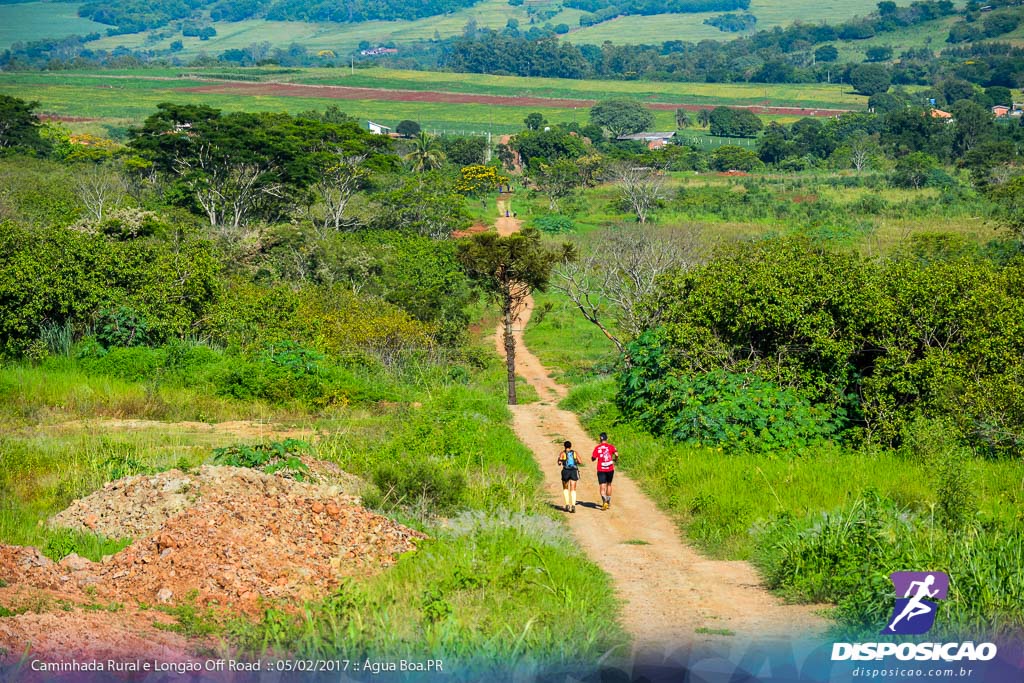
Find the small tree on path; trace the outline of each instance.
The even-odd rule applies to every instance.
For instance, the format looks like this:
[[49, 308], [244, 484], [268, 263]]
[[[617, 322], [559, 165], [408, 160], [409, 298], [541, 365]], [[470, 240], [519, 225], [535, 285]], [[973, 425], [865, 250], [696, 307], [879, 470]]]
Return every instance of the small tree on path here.
[[501, 304], [504, 328], [503, 339], [506, 359], [509, 405], [517, 405], [515, 379], [515, 342], [512, 331], [514, 323], [532, 290], [545, 292], [554, 266], [575, 259], [575, 248], [569, 243], [556, 247], [543, 244], [539, 230], [527, 228], [520, 232], [503, 237], [493, 233], [481, 233], [458, 245], [458, 257], [468, 276], [492, 298]]

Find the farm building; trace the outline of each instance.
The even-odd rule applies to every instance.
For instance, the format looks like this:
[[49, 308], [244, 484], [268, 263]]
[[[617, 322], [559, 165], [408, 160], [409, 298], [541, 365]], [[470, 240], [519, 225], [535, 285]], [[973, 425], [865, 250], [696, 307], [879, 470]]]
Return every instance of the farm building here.
[[385, 126], [371, 121], [367, 121], [368, 128], [371, 133], [378, 135], [389, 135], [391, 132], [391, 127]]

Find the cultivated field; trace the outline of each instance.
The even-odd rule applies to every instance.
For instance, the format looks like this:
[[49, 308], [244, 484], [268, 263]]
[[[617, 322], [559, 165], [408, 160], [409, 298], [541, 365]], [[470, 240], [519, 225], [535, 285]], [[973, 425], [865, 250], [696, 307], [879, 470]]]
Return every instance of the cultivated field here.
[[[848, 94], [838, 85], [663, 84], [611, 81], [578, 81], [369, 69], [350, 72], [344, 69], [260, 70], [262, 82], [197, 82], [196, 78], [178, 78], [183, 74], [220, 79], [241, 75], [252, 78], [253, 72], [224, 70], [163, 70], [0, 74], [0, 93], [38, 100], [45, 114], [89, 120], [69, 122], [75, 130], [119, 137], [127, 126], [141, 122], [161, 102], [201, 103], [228, 110], [301, 112], [335, 104], [350, 115], [393, 126], [403, 119], [415, 120], [430, 131], [503, 134], [519, 131], [528, 112], [541, 110], [550, 123], [584, 121], [593, 100], [613, 96], [631, 97], [654, 103], [655, 127], [660, 130], [674, 130], [674, 110], [678, 105], [692, 108], [722, 105], [774, 106], [770, 118], [788, 122], [803, 115], [826, 114], [823, 108], [862, 109], [864, 97]], [[312, 87], [336, 83], [344, 88]], [[296, 83], [295, 87], [282, 84], [286, 79]]]

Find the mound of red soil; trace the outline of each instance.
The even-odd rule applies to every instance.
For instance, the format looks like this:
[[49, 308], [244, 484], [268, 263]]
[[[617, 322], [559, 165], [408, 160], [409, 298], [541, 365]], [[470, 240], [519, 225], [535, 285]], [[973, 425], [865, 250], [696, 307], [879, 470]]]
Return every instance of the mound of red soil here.
[[[176, 470], [149, 477], [134, 477], [114, 482], [55, 517], [62, 520], [80, 519], [117, 537], [158, 522], [153, 530], [124, 550], [95, 563], [72, 554], [55, 564], [34, 548], [0, 545], [0, 604], [10, 612], [0, 618], [0, 661], [21, 655], [27, 647], [40, 656], [64, 656], [76, 638], [94, 656], [97, 650], [134, 656], [169, 648], [182, 652], [184, 640], [160, 635], [148, 606], [190, 603], [254, 615], [270, 602], [290, 610], [300, 608], [305, 601], [329, 596], [348, 576], [369, 576], [392, 565], [401, 553], [415, 550], [415, 540], [425, 536], [359, 505], [359, 499], [340, 492], [339, 487], [300, 482], [244, 468], [206, 467], [191, 476]], [[62, 615], [62, 629], [54, 631], [54, 615]]]

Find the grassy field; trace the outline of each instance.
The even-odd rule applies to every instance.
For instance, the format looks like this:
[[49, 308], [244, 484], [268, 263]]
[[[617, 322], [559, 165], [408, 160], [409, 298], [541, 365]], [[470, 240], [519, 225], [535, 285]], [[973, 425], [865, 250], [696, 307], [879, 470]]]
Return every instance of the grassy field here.
[[[355, 24], [342, 24], [248, 20], [240, 22], [212, 22], [218, 34], [207, 42], [164, 29], [141, 33], [104, 37], [90, 44], [93, 48], [110, 49], [120, 46], [131, 48], [167, 50], [173, 40], [182, 40], [183, 48], [179, 55], [186, 58], [204, 53], [213, 54], [266, 41], [277, 47], [284, 47], [296, 41], [313, 51], [331, 50], [340, 55], [352, 51], [363, 40], [375, 44], [393, 42], [399, 44], [460, 34], [468, 21], [473, 20], [482, 28], [503, 29], [508, 19], [517, 19], [522, 27], [528, 26], [531, 18], [524, 5], [510, 6], [506, 0], [484, 0], [476, 5], [450, 14], [409, 21], [374, 21]], [[571, 42], [599, 44], [607, 39], [619, 44], [660, 43], [666, 40], [727, 40], [736, 36], [702, 23], [719, 12], [647, 17], [626, 17], [576, 31], [570, 35]], [[78, 4], [33, 2], [14, 5], [0, 5], [0, 50], [16, 41], [55, 38], [98, 31], [105, 34], [106, 26], [77, 17]], [[808, 0], [753, 0], [750, 10], [758, 19], [758, 29], [783, 26], [798, 20], [840, 21], [874, 10], [875, 3], [870, 0], [812, 2]], [[564, 23], [577, 30], [582, 11], [563, 7], [554, 0], [548, 5], [558, 13], [543, 23]]]
[[[728, 40], [742, 34], [726, 33], [703, 23], [705, 19], [717, 16], [720, 12], [689, 14], [671, 14], [623, 17], [594, 26], [581, 29], [571, 34], [571, 40], [576, 43], [588, 43], [599, 44], [607, 40], [617, 44], [657, 44], [670, 40], [698, 41], [703, 40]], [[871, 0], [826, 0], [819, 2], [812, 0], [751, 0], [749, 10], [758, 20], [755, 30], [759, 30], [788, 25], [796, 21], [806, 21], [838, 23], [855, 16], [864, 15], [874, 10], [876, 3]]]
[[[541, 107], [536, 104], [501, 106], [473, 103], [398, 102], [380, 99], [339, 100], [326, 97], [303, 97], [187, 92], [183, 89], [203, 84], [179, 77], [183, 70], [136, 71], [0, 73], [0, 93], [38, 101], [43, 113], [95, 120], [70, 123], [72, 130], [122, 138], [127, 127], [142, 122], [160, 102], [200, 103], [230, 111], [291, 111], [322, 110], [333, 103], [352, 116], [393, 126], [403, 119], [417, 120], [426, 130], [459, 134], [501, 134], [518, 132], [526, 115], [541, 108], [550, 123], [586, 121], [587, 109], [564, 106]], [[773, 86], [686, 84], [664, 84], [659, 88], [646, 83], [607, 81], [581, 81], [420, 72], [377, 69], [357, 70], [354, 75], [343, 69], [306, 69], [297, 73], [281, 72], [280, 80], [316, 84], [334, 84], [368, 88], [447, 91], [509, 96], [558, 97], [586, 100], [617, 96], [705, 105], [765, 103], [808, 107], [860, 107], [864, 98], [847, 94], [837, 85], [785, 85]], [[655, 110], [655, 129], [674, 130], [673, 111]], [[685, 134], [705, 139], [706, 133], [693, 128]], [[767, 117], [784, 122], [795, 120], [794, 116]], [[221, 69], [211, 72], [222, 77], [232, 72]], [[706, 139], [712, 147], [717, 141]]]
[[80, 3], [43, 2], [31, 2], [25, 3], [0, 5], [0, 50], [8, 48], [15, 42], [26, 42], [50, 38], [62, 38], [73, 34], [84, 35], [95, 32], [105, 33], [107, 26], [88, 19], [80, 18], [77, 13]]

